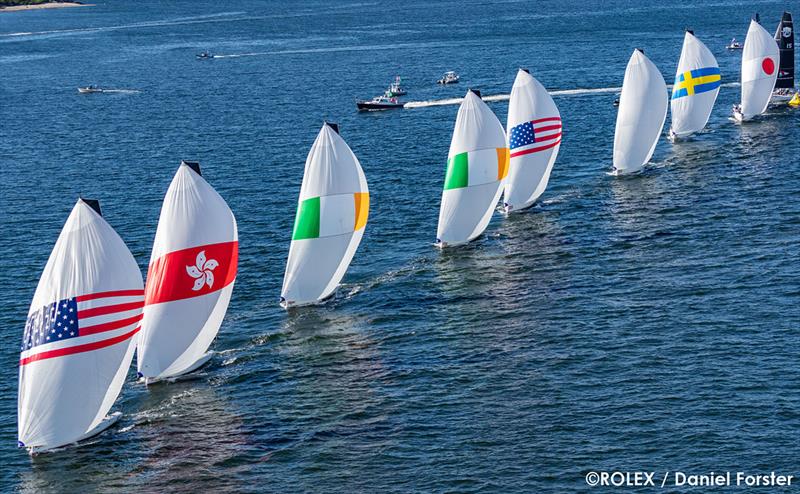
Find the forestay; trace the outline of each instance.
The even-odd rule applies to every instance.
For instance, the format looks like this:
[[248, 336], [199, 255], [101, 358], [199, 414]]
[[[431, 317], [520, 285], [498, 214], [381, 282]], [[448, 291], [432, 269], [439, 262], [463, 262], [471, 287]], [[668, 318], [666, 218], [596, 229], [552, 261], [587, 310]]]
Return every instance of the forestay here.
[[149, 382], [176, 376], [195, 370], [210, 357], [208, 350], [217, 334], [229, 304], [237, 272], [238, 256], [238, 235], [235, 217], [225, 201], [201, 175], [199, 164], [182, 162], [167, 191], [162, 207], [149, 265], [145, 295], [144, 316], [137, 354], [138, 373]]
[[139, 267], [123, 241], [101, 216], [98, 202], [80, 199], [74, 207], [61, 232], [40, 279], [29, 310], [20, 354], [18, 400], [18, 444], [34, 452], [60, 447], [91, 436], [105, 429], [112, 422], [106, 416], [119, 394], [133, 356], [135, 336], [139, 330], [143, 300], [143, 284]]
[[281, 306], [288, 307], [317, 303], [332, 295], [346, 272], [362, 238], [367, 221], [369, 208], [369, 194], [366, 180], [359, 161], [338, 133], [338, 125], [325, 123], [322, 128], [307, 157], [281, 296]]
[[657, 67], [647, 58], [641, 50], [635, 49], [626, 68], [616, 123], [613, 157], [614, 174], [634, 173], [640, 170], [652, 157], [666, 118], [668, 102], [667, 89], [664, 79]]
[[504, 181], [508, 173], [509, 153], [503, 126], [495, 115], [474, 91], [470, 90], [462, 102], [458, 112], [449, 152], [437, 232], [437, 244], [441, 247], [466, 243], [480, 235], [486, 228], [501, 194]]
[[520, 68], [515, 80], [510, 98], [507, 123], [508, 143], [510, 150], [510, 164], [505, 186], [503, 203], [505, 212], [521, 210], [531, 206], [541, 195], [547, 187], [552, 168], [559, 150], [562, 136], [562, 124], [560, 114], [552, 98], [542, 84], [525, 70]]
[[679, 61], [670, 103], [672, 120], [670, 135], [674, 137], [685, 137], [703, 129], [707, 123], [719, 92], [721, 81], [720, 69], [715, 58], [709, 49], [688, 30], [685, 34], [683, 47]]
[[741, 113], [736, 119], [749, 120], [765, 111], [771, 98], [778, 74], [779, 54], [778, 45], [770, 34], [755, 20], [751, 20], [743, 50], [742, 61], [741, 86]]

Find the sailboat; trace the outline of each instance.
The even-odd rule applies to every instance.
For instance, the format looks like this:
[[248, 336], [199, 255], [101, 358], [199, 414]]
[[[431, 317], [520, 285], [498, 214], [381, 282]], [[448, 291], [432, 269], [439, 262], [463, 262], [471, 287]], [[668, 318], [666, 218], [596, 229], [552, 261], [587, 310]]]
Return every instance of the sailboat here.
[[18, 444], [33, 454], [65, 446], [98, 434], [113, 424], [121, 414], [107, 415], [120, 392], [133, 356], [136, 335], [139, 331], [144, 294], [141, 272], [131, 253], [121, 238], [102, 217], [99, 202], [80, 198], [65, 223], [42, 274], [30, 307], [23, 337], [19, 365], [18, 410]]
[[668, 102], [666, 83], [659, 70], [640, 49], [635, 49], [628, 63], [625, 74], [616, 123], [613, 156], [613, 175], [634, 173], [642, 169], [652, 156], [662, 130], [666, 118]]
[[369, 193], [364, 173], [358, 160], [339, 133], [338, 125], [326, 122], [315, 140], [307, 157], [281, 295], [281, 305], [285, 308], [319, 303], [332, 296], [347, 270], [363, 236], [369, 209]]
[[772, 97], [772, 102], [777, 103], [786, 102], [792, 99], [795, 93], [794, 84], [795, 63], [794, 48], [794, 36], [792, 15], [788, 12], [783, 12], [782, 18], [777, 28], [774, 38], [777, 42], [779, 47], [779, 64], [778, 73]]
[[719, 92], [721, 78], [719, 66], [711, 51], [699, 40], [695, 37], [692, 31], [686, 30], [683, 47], [678, 64], [675, 82], [673, 86], [670, 104], [672, 119], [669, 137], [673, 141], [690, 135], [703, 129], [707, 123]]
[[509, 155], [504, 128], [496, 116], [483, 101], [476, 90], [469, 90], [459, 108], [449, 151], [437, 231], [437, 246], [442, 247], [464, 244], [478, 237], [486, 228], [502, 192], [504, 181], [508, 173]]
[[235, 217], [225, 201], [202, 176], [199, 163], [182, 161], [167, 191], [162, 207], [148, 269], [142, 327], [137, 349], [137, 371], [147, 384], [179, 376], [194, 371], [208, 361], [212, 355], [208, 350], [217, 334], [229, 304], [237, 272], [238, 256], [238, 235]]
[[754, 117], [761, 114], [767, 109], [778, 74], [779, 49], [777, 44], [771, 35], [755, 20], [751, 20], [744, 46], [742, 58], [741, 89], [741, 104], [734, 106], [733, 112], [735, 121], [741, 122], [750, 120]]
[[503, 204], [505, 212], [519, 211], [532, 206], [544, 191], [547, 186], [552, 168], [559, 151], [562, 135], [562, 124], [560, 114], [552, 98], [542, 84], [525, 69], [519, 69], [511, 92], [507, 122], [508, 140], [510, 151], [510, 164], [505, 186]]

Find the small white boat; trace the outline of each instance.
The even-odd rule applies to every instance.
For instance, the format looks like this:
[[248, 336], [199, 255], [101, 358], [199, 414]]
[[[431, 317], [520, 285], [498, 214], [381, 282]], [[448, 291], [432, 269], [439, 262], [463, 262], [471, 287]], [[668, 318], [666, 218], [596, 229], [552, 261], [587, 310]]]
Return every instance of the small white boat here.
[[509, 151], [503, 126], [491, 109], [484, 103], [476, 90], [469, 90], [463, 100], [457, 115], [448, 156], [438, 223], [436, 245], [441, 248], [464, 244], [480, 236], [487, 227], [502, 192], [509, 165]]
[[668, 105], [667, 87], [661, 72], [640, 49], [635, 49], [626, 68], [616, 123], [613, 150], [613, 175], [618, 175], [639, 172], [652, 157], [665, 122]]
[[748, 121], [764, 112], [768, 107], [778, 75], [779, 51], [778, 45], [770, 34], [755, 20], [751, 20], [744, 46], [742, 57], [741, 82], [741, 103], [733, 107], [733, 118], [738, 122]]
[[208, 51], [204, 51], [199, 54], [196, 55], [196, 59], [201, 60], [207, 60], [212, 59], [215, 57]]
[[401, 80], [400, 76], [396, 76], [395, 80], [390, 84], [389, 88], [385, 92], [386, 96], [391, 97], [395, 97], [407, 95], [407, 91], [401, 87]]
[[116, 421], [118, 414], [107, 415], [120, 392], [130, 366], [140, 325], [144, 294], [141, 272], [138, 265], [122, 239], [103, 218], [98, 201], [79, 199], [66, 222], [47, 262], [32, 300], [25, 328], [19, 363], [18, 412], [18, 446], [27, 448], [32, 454], [66, 446], [100, 433]]
[[460, 79], [459, 75], [452, 71], [447, 71], [436, 83], [444, 85], [449, 84], [458, 83]]
[[94, 85], [89, 85], [91, 86], [80, 87], [78, 88], [78, 92], [83, 94], [92, 93], [100, 93], [104, 90]]
[[363, 236], [369, 213], [369, 193], [365, 175], [357, 158], [338, 132], [338, 125], [325, 122], [312, 146], [306, 161], [280, 300], [280, 305], [285, 308], [317, 304], [332, 296], [346, 272]]
[[731, 50], [740, 50], [743, 48], [741, 43], [738, 42], [735, 37], [734, 37], [728, 45], [726, 45], [726, 49]]

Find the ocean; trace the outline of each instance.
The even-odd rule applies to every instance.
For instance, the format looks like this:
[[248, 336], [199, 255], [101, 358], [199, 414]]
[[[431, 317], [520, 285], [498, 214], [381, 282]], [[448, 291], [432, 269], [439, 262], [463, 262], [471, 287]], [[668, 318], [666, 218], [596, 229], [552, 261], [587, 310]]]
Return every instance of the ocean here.
[[[757, 10], [766, 29], [773, 33], [783, 11], [799, 4], [779, 1], [539, 1], [335, 2], [97, 0], [94, 6], [0, 14], [0, 324], [6, 343], [0, 355], [0, 492], [574, 492], [588, 490], [586, 474], [595, 471], [800, 473], [800, 159], [800, 110], [772, 109], [759, 121], [739, 126], [729, 120], [731, 106], [739, 100], [740, 53], [723, 48], [733, 36], [743, 41], [751, 15]], [[144, 388], [132, 370], [114, 409], [125, 414], [115, 427], [82, 446], [32, 458], [16, 446], [17, 352], [31, 298], [55, 240], [79, 194], [95, 199], [146, 272], [162, 199], [181, 159], [199, 160], [205, 177], [227, 200], [239, 221], [240, 261], [236, 286], [209, 365], [187, 380]], [[548, 189], [531, 212], [493, 218], [485, 234], [468, 246], [441, 251], [433, 246], [448, 149], [458, 105], [441, 104], [477, 87], [486, 96], [509, 94], [518, 67], [525, 67], [551, 91], [563, 117], [564, 137]], [[363, 241], [333, 302], [287, 313], [278, 303], [306, 154], [325, 120], [339, 123], [342, 135], [362, 163], [371, 193], [371, 211]], [[723, 85], [706, 131], [675, 146], [662, 137], [645, 172], [629, 178], [610, 177], [616, 107], [612, 106], [633, 48], [643, 48], [671, 84], [687, 26], [708, 45], [720, 63]], [[414, 108], [358, 114], [353, 100], [377, 95], [399, 74]], [[434, 83], [448, 69], [461, 73], [461, 83], [444, 87]], [[119, 91], [78, 95], [77, 87], [93, 84]], [[508, 102], [488, 103], [505, 125]], [[205, 49], [218, 56], [201, 62], [194, 56]]]

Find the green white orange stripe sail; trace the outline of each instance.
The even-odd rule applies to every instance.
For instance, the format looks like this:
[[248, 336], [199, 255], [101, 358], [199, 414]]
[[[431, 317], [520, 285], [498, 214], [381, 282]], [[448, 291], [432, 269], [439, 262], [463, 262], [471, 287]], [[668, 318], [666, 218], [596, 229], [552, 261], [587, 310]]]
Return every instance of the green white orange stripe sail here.
[[332, 124], [325, 124], [311, 148], [306, 163], [281, 296], [281, 305], [285, 307], [314, 304], [332, 295], [346, 272], [362, 238], [367, 221], [369, 208], [369, 194], [365, 177], [359, 162]]
[[440, 211], [436, 243], [441, 247], [466, 243], [480, 235], [486, 228], [502, 191], [502, 186], [508, 173], [509, 153], [502, 125], [494, 114], [475, 92], [469, 90], [459, 109], [451, 142]]

